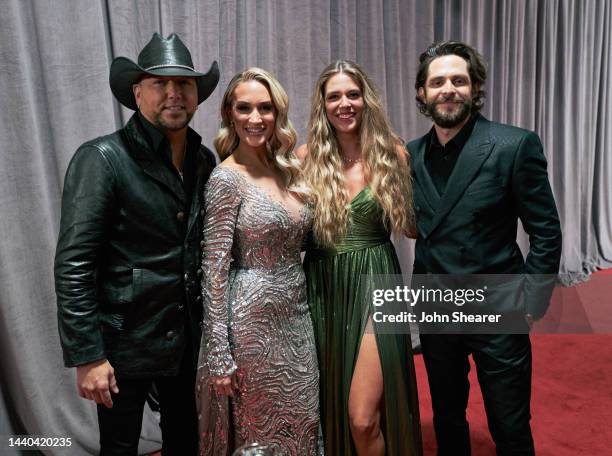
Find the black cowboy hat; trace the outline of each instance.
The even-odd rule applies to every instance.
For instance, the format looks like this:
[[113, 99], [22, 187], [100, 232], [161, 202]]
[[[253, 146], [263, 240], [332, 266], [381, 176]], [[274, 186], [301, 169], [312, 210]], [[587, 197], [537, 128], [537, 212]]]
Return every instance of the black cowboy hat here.
[[113, 60], [110, 70], [109, 82], [112, 91], [117, 100], [125, 106], [133, 110], [138, 109], [134, 96], [132, 86], [137, 83], [144, 75], [159, 76], [176, 76], [195, 77], [198, 91], [198, 105], [208, 98], [215, 88], [219, 80], [219, 71], [217, 61], [213, 62], [207, 73], [203, 74], [194, 70], [190, 52], [177, 35], [173, 33], [167, 39], [163, 39], [158, 33], [154, 33], [152, 38], [139, 54], [137, 64], [125, 57], [118, 57]]

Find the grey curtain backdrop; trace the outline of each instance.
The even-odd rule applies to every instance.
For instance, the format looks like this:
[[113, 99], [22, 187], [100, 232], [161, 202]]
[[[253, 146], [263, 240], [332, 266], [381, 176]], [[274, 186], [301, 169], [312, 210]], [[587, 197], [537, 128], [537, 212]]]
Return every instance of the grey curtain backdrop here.
[[[535, 130], [542, 138], [549, 163], [549, 171], [563, 224], [564, 242], [562, 270], [578, 281], [598, 267], [610, 267], [612, 260], [611, 146], [612, 138], [610, 65], [612, 15], [610, 2], [603, 0], [466, 0], [462, 1], [374, 0], [275, 0], [0, 0], [0, 93], [3, 101], [0, 113], [0, 404], [0, 451], [7, 451], [7, 436], [17, 434], [72, 437], [71, 449], [45, 449], [44, 454], [81, 455], [96, 453], [98, 436], [94, 404], [77, 398], [73, 369], [63, 368], [57, 333], [52, 267], [58, 227], [62, 180], [69, 160], [80, 143], [120, 128], [131, 113], [114, 100], [107, 83], [110, 60], [121, 55], [134, 59], [155, 30], [165, 35], [176, 31], [190, 48], [196, 67], [205, 71], [215, 58], [223, 71], [218, 89], [201, 107], [192, 124], [209, 147], [219, 124], [218, 104], [231, 75], [253, 64], [275, 72], [291, 98], [291, 117], [303, 143], [312, 87], [321, 69], [334, 58], [351, 58], [362, 64], [381, 91], [395, 129], [407, 140], [426, 132], [431, 124], [416, 111], [413, 87], [418, 55], [435, 39], [463, 39], [479, 48], [489, 63], [488, 99], [483, 113], [492, 119]], [[146, 412], [141, 449], [145, 452], [158, 448], [159, 434], [153, 413]], [[408, 271], [412, 260], [411, 241], [398, 240], [403, 266]]]

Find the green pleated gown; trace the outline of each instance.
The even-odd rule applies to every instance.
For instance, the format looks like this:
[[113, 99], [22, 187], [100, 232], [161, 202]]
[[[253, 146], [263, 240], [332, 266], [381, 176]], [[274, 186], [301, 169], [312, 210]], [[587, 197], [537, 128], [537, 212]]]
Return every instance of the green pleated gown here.
[[[362, 336], [371, 315], [369, 304], [364, 298], [367, 282], [361, 275], [401, 274], [399, 262], [388, 232], [384, 225], [382, 209], [367, 187], [351, 201], [352, 223], [344, 240], [333, 248], [317, 248], [311, 244], [307, 250], [304, 266], [306, 271], [309, 305], [314, 326], [320, 372], [321, 423], [323, 428], [325, 454], [331, 456], [346, 456], [356, 454], [349, 429], [348, 402], [351, 382]], [[410, 334], [379, 334], [375, 322], [374, 328], [382, 368], [384, 385], [381, 425], [386, 445], [386, 454], [390, 456], [402, 456], [423, 455], [417, 393]]]

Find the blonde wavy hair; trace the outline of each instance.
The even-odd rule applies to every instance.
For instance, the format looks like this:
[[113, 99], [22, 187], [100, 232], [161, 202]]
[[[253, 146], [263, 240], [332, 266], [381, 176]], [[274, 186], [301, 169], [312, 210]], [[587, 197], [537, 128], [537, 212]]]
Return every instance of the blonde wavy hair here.
[[294, 154], [293, 150], [297, 140], [297, 134], [292, 124], [288, 118], [288, 96], [279, 81], [270, 73], [260, 68], [252, 67], [235, 75], [230, 81], [221, 101], [221, 127], [213, 142], [215, 148], [222, 161], [235, 151], [239, 144], [240, 140], [233, 126], [230, 116], [231, 106], [234, 100], [234, 93], [239, 84], [250, 81], [257, 81], [266, 87], [271, 97], [276, 113], [274, 133], [267, 145], [268, 157], [275, 168], [279, 171], [288, 190], [303, 194], [305, 189], [296, 184], [300, 175], [301, 164]]
[[376, 88], [361, 68], [356, 63], [346, 60], [338, 60], [325, 68], [316, 83], [312, 99], [307, 141], [308, 151], [304, 164], [303, 178], [305, 183], [311, 190], [310, 198], [314, 206], [314, 217], [313, 230], [316, 241], [321, 245], [328, 246], [335, 244], [347, 233], [351, 216], [349, 195], [345, 182], [341, 153], [335, 131], [327, 117], [325, 105], [325, 87], [330, 78], [339, 73], [345, 73], [359, 86], [365, 104], [359, 129], [359, 142], [362, 153], [365, 179], [374, 197], [382, 207], [385, 225], [395, 234], [408, 234], [414, 231], [415, 219], [412, 198], [412, 183], [408, 153], [403, 161], [399, 155], [403, 150], [403, 142], [391, 127]]

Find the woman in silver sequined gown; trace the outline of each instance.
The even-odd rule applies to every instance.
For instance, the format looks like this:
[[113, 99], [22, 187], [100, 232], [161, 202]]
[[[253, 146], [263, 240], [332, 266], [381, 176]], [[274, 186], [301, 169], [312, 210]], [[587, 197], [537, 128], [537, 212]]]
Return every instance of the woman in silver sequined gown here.
[[200, 455], [224, 455], [247, 443], [277, 444], [284, 455], [319, 455], [318, 370], [312, 325], [306, 300], [305, 280], [300, 255], [302, 242], [312, 220], [311, 212], [293, 191], [299, 165], [292, 152], [296, 135], [287, 119], [287, 97], [279, 83], [267, 71], [250, 69], [233, 78], [222, 101], [223, 127], [215, 140], [215, 146], [222, 157], [230, 155], [210, 176], [205, 195], [206, 209], [203, 255], [203, 291], [204, 317], [198, 376], [197, 396], [200, 419]]

